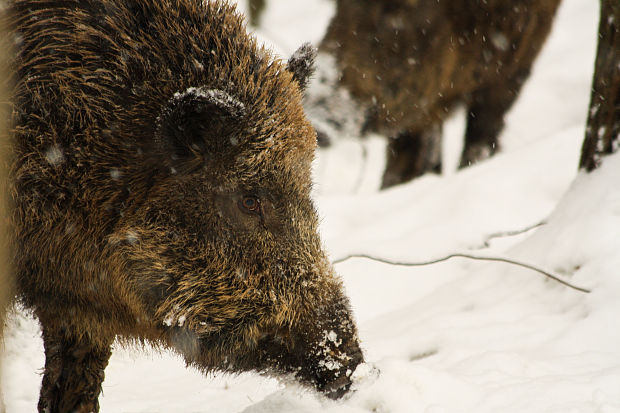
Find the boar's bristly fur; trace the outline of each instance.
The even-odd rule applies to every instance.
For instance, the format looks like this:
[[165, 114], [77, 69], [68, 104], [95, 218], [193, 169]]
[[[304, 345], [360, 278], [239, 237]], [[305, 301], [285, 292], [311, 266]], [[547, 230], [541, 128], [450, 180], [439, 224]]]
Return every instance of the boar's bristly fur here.
[[[176, 350], [192, 365], [206, 371], [240, 372], [252, 370], [274, 375], [289, 374], [332, 397], [341, 397], [351, 386], [351, 373], [362, 360], [356, 329], [343, 288], [321, 248], [317, 215], [310, 198], [312, 162], [316, 144], [315, 132], [304, 116], [300, 92], [311, 69], [293, 59], [288, 68], [246, 34], [242, 19], [231, 6], [219, 1], [162, 0], [16, 0], [8, 11], [17, 48], [13, 62], [18, 81], [13, 95], [16, 157], [12, 169], [12, 193], [16, 208], [13, 219], [18, 294], [22, 302], [38, 316], [43, 332], [46, 360], [39, 404], [40, 412], [96, 412], [103, 375], [114, 339], [144, 341]], [[297, 55], [312, 59], [315, 53], [306, 47]]]
[[[0, 149], [0, 263], [0, 342], [4, 343], [4, 333], [7, 311], [11, 302], [13, 287], [13, 281], [11, 268], [9, 264], [11, 254], [10, 250], [8, 232], [8, 224], [11, 209], [8, 200], [8, 174], [7, 167], [10, 157], [8, 141], [9, 137], [8, 133], [9, 129], [10, 109], [8, 94], [12, 77], [8, 68], [10, 43], [5, 21], [0, 20], [0, 141], [2, 145]], [[0, 413], [6, 412], [2, 397], [3, 391], [3, 379], [0, 378]], [[0, 359], [0, 377], [2, 376], [2, 359]], [[4, 346], [0, 346], [0, 356], [3, 356], [2, 351]]]

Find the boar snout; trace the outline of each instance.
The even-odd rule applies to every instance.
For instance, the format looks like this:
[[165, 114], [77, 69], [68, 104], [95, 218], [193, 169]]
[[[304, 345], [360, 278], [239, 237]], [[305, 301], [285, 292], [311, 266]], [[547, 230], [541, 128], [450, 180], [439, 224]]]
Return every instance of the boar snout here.
[[347, 357], [346, 363], [343, 363], [339, 366], [324, 366], [327, 368], [318, 372], [316, 384], [317, 389], [327, 397], [333, 400], [341, 398], [351, 390], [352, 381], [351, 377], [358, 365], [364, 362], [362, 353], [358, 346], [342, 353]]
[[307, 335], [300, 336], [293, 345], [279, 333], [265, 337], [260, 345], [268, 354], [267, 359], [270, 365], [274, 365], [282, 372], [289, 372], [299, 381], [314, 388], [325, 396], [331, 399], [339, 399], [350, 391], [352, 383], [351, 377], [358, 365], [364, 362], [362, 353], [355, 338], [350, 338], [350, 343], [344, 343], [333, 330], [325, 331], [322, 338], [316, 342], [309, 342]]
[[301, 380], [309, 382], [320, 392], [330, 399], [337, 399], [342, 397], [350, 390], [352, 383], [351, 378], [358, 365], [364, 362], [363, 355], [359, 345], [357, 333], [351, 320], [347, 317], [336, 317], [325, 327], [320, 328], [316, 338], [307, 345], [303, 345], [301, 351], [305, 353], [304, 361], [298, 375]]
[[256, 346], [266, 367], [266, 374], [291, 375], [298, 381], [316, 390], [331, 399], [339, 399], [351, 390], [352, 376], [358, 366], [364, 362], [363, 354], [360, 348], [357, 330], [353, 321], [346, 298], [341, 297], [334, 303], [325, 303], [304, 314], [293, 324], [263, 329], [263, 334]]

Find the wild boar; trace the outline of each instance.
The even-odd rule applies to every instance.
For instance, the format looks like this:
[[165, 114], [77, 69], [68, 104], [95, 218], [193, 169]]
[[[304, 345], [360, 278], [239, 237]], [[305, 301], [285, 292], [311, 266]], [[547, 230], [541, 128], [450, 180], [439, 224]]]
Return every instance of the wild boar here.
[[[354, 136], [375, 132], [388, 136], [387, 163], [382, 184], [384, 188], [407, 181], [426, 172], [441, 171], [441, 125], [453, 108], [461, 103], [468, 113], [464, 147], [460, 163], [463, 167], [489, 157], [499, 149], [498, 136], [504, 125], [503, 118], [516, 99], [549, 32], [560, 0], [441, 0], [433, 1], [411, 0], [337, 0], [335, 15], [320, 46], [318, 68], [324, 72], [310, 88], [306, 106], [321, 135], [345, 132]], [[336, 71], [330, 74], [329, 68], [333, 65]]]
[[289, 375], [332, 398], [340, 397], [350, 389], [352, 373], [363, 358], [349, 301], [320, 243], [317, 214], [310, 197], [312, 163], [316, 145], [316, 136], [303, 111], [300, 86], [305, 84], [316, 51], [305, 45], [284, 65], [246, 33], [242, 17], [225, 1], [162, 0], [15, 0], [7, 11], [17, 47], [12, 63], [18, 80], [13, 94], [15, 158], [11, 168], [16, 279], [19, 299], [38, 317], [42, 330], [46, 360], [38, 408], [40, 412], [98, 412], [98, 399], [113, 340], [147, 342], [179, 352], [189, 364], [202, 370], [229, 372], [257, 371], [273, 375]]

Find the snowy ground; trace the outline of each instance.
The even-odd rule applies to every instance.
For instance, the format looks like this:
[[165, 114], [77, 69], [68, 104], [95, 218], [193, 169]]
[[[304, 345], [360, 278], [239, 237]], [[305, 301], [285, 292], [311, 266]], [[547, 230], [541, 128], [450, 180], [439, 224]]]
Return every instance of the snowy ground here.
[[[544, 279], [538, 273], [502, 264], [486, 264], [458, 259], [428, 267], [402, 268], [356, 259], [338, 265], [358, 319], [367, 360], [381, 372], [358, 371], [357, 392], [344, 401], [328, 402], [308, 391], [254, 375], [205, 377], [187, 368], [175, 355], [117, 349], [106, 372], [101, 408], [103, 413], [205, 412], [288, 413], [356, 413], [369, 412], [392, 413], [512, 412], [603, 413], [620, 412], [620, 332], [616, 324], [620, 310], [620, 254], [616, 253], [620, 242], [620, 154], [607, 158], [601, 169], [589, 175], [577, 175], [576, 167], [585, 124], [595, 47], [598, 6], [595, 0], [564, 0], [550, 39], [514, 110], [510, 113], [503, 139], [504, 151], [491, 160], [458, 173], [450, 169], [442, 177], [430, 176], [382, 193], [376, 193], [383, 161], [383, 141], [377, 138], [365, 142], [368, 157], [364, 163], [360, 142], [343, 141], [319, 155], [316, 165], [318, 207], [321, 213], [324, 242], [334, 259], [353, 253], [367, 253], [408, 261], [422, 261], [458, 252], [502, 255], [535, 264], [593, 291], [585, 295]], [[44, 359], [37, 323], [19, 312], [12, 317], [5, 346], [4, 394], [8, 413], [34, 412]], [[287, 56], [304, 40], [319, 40], [333, 6], [329, 0], [271, 0], [260, 37]], [[447, 127], [446, 152], [453, 157], [462, 129], [462, 114], [457, 114]], [[492, 234], [521, 229], [544, 221], [544, 225], [517, 236], [496, 237]]]

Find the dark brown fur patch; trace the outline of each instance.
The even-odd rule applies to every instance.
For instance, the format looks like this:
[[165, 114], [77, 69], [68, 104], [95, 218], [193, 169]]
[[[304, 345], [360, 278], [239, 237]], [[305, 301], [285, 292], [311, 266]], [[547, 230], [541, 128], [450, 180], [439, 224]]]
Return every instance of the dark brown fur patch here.
[[[10, 50], [8, 39], [10, 38], [4, 21], [0, 20], [0, 140], [1, 144], [0, 149], [0, 269], [0, 342], [3, 342], [3, 334], [5, 326], [6, 314], [12, 297], [13, 287], [12, 273], [10, 263], [10, 249], [7, 224], [10, 213], [10, 205], [8, 201], [8, 177], [7, 164], [10, 158], [8, 129], [9, 131], [10, 108], [7, 104], [11, 78], [8, 66]], [[0, 412], [4, 412], [4, 406], [2, 398], [2, 383], [0, 379]], [[0, 372], [3, 370], [0, 361]]]

